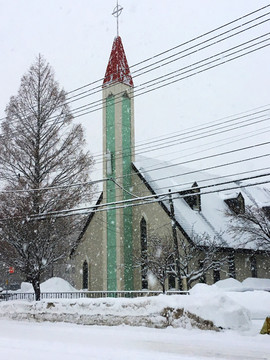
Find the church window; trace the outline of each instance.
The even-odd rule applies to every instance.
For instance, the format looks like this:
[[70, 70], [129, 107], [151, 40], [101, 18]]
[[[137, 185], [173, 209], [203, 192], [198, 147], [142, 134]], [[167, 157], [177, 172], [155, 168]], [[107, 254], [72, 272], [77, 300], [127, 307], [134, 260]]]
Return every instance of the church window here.
[[225, 202], [232, 211], [236, 214], [241, 214], [245, 213], [245, 203], [244, 198], [240, 192], [237, 197], [229, 198], [224, 200]]
[[206, 276], [204, 270], [204, 262], [203, 260], [199, 260], [199, 268], [201, 272], [201, 277], [200, 275], [199, 282], [202, 283], [206, 283]]
[[233, 252], [231, 253], [230, 253], [228, 257], [229, 271], [229, 277], [234, 278], [236, 278], [235, 260], [235, 257]]
[[147, 229], [146, 222], [144, 218], [143, 217], [140, 223], [140, 227], [141, 245], [141, 256], [142, 260], [141, 273], [142, 285], [142, 289], [146, 289], [148, 288], [147, 273], [147, 264], [146, 266], [147, 258]]
[[[172, 266], [170, 266], [170, 270], [168, 272], [168, 288], [171, 289], [175, 289], [176, 287], [176, 279], [175, 270], [176, 270], [174, 265]], [[175, 263], [174, 259], [175, 258], [171, 257], [171, 262], [174, 263]]]
[[257, 277], [257, 263], [255, 255], [252, 255], [250, 258], [251, 275], [251, 276], [255, 278]]
[[201, 204], [200, 189], [198, 186], [197, 182], [194, 182], [191, 188], [191, 189], [183, 191], [180, 192], [180, 195], [184, 195], [184, 197], [183, 197], [186, 202], [190, 207], [193, 210], [201, 211]]
[[175, 275], [174, 273], [170, 273], [168, 277], [168, 285], [169, 289], [175, 289], [176, 285], [175, 287]]
[[82, 285], [83, 289], [88, 289], [88, 264], [86, 260], [85, 260], [83, 264], [83, 283]]
[[215, 283], [220, 280], [220, 265], [217, 263], [215, 266], [214, 270], [213, 271], [213, 279], [214, 283]]

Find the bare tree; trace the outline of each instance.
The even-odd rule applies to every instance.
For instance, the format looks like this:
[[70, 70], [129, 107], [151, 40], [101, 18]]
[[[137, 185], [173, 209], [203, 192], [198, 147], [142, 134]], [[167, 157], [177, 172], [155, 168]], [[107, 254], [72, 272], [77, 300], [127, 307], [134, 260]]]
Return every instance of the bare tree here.
[[[188, 290], [190, 288], [193, 282], [202, 280], [205, 277], [206, 273], [212, 269], [219, 269], [228, 262], [228, 257], [223, 250], [223, 246], [227, 246], [223, 239], [219, 236], [212, 240], [207, 234], [201, 235], [193, 234], [191, 242], [183, 238], [178, 239], [179, 255], [178, 253], [181, 278], [186, 278]], [[162, 288], [163, 292], [165, 292], [165, 283], [168, 277], [173, 274], [177, 279], [178, 275], [176, 267], [175, 247], [172, 235], [169, 232], [168, 235], [160, 236], [154, 235], [147, 237], [147, 249], [141, 255], [135, 257], [135, 267], [139, 266], [150, 274], [153, 274], [158, 281]]]
[[140, 267], [150, 275], [151, 273], [157, 280], [162, 288], [163, 292], [165, 292], [165, 283], [170, 273], [174, 272], [175, 265], [174, 248], [174, 244], [171, 236], [162, 236], [152, 235], [147, 238], [147, 249], [142, 252], [141, 256], [135, 256], [135, 266]]
[[12, 96], [6, 110], [6, 118], [2, 125], [2, 130], [0, 148], [0, 174], [2, 182], [2, 191], [0, 197], [0, 219], [1, 233], [0, 252], [5, 261], [16, 268], [25, 275], [26, 279], [33, 284], [37, 300], [40, 300], [40, 276], [54, 263], [66, 257], [72, 245], [72, 234], [78, 226], [81, 220], [75, 217], [57, 218], [43, 215], [50, 212], [69, 208], [91, 199], [91, 186], [69, 186], [74, 183], [80, 183], [89, 181], [89, 173], [94, 160], [83, 148], [85, 142], [81, 125], [72, 125], [72, 115], [66, 100], [66, 95], [55, 80], [53, 70], [40, 54], [35, 62], [22, 78], [20, 87], [17, 96]]
[[[270, 207], [261, 207], [258, 205], [250, 206], [246, 205], [244, 211], [240, 213], [228, 212], [225, 214], [229, 217], [230, 223], [229, 232], [243, 245], [249, 244], [253, 243], [255, 245], [254, 250], [262, 249], [270, 251]], [[269, 190], [268, 193], [269, 196]], [[269, 198], [270, 201], [270, 195]]]
[[227, 245], [220, 235], [215, 237], [216, 238], [212, 238], [207, 234], [200, 235], [192, 233], [194, 234], [191, 237], [193, 241], [188, 241], [182, 238], [179, 240], [180, 254], [180, 263], [181, 275], [186, 278], [188, 290], [194, 281], [204, 281], [206, 275], [210, 270], [215, 269], [221, 269], [223, 265], [227, 264], [228, 260], [228, 256], [223, 250]]

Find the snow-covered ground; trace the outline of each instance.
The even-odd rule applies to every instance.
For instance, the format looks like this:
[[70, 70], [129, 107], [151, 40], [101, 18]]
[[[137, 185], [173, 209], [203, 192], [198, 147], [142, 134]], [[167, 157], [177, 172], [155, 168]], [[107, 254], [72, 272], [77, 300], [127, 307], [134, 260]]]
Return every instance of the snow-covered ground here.
[[[61, 359], [70, 360], [88, 359], [98, 360], [145, 359], [149, 360], [196, 359], [270, 359], [270, 336], [258, 334], [266, 316], [270, 315], [270, 293], [263, 290], [247, 291], [247, 284], [242, 284], [231, 278], [211, 286], [198, 284], [191, 291], [189, 296], [162, 296], [132, 299], [114, 299], [46, 300], [39, 302], [16, 301], [0, 302], [0, 359], [36, 360]], [[225, 329], [219, 332], [211, 330], [200, 330], [193, 325], [189, 318], [181, 319], [163, 317], [162, 312], [166, 308], [183, 309], [208, 320], [212, 320], [216, 326], [221, 326]], [[69, 286], [59, 279], [52, 279], [42, 287], [48, 291], [55, 291]], [[105, 326], [94, 326], [77, 325], [81, 323], [106, 324]], [[248, 288], [256, 287], [256, 280], [249, 280]], [[260, 280], [260, 287], [267, 286], [267, 281], [263, 284]], [[118, 325], [127, 323], [140, 326]], [[106, 326], [110, 324], [119, 324], [116, 326]], [[34, 321], [46, 319], [51, 321]], [[28, 286], [23, 284], [23, 288]]]
[[223, 359], [236, 360], [255, 360], [270, 359], [270, 338], [266, 335], [250, 335], [233, 331], [218, 332], [197, 330], [176, 329], [171, 327], [164, 329], [158, 329], [142, 327], [119, 326], [115, 327], [101, 326], [89, 326], [61, 323], [51, 323], [21, 322], [9, 320], [0, 320], [0, 353], [1, 359], [27, 360], [79, 360], [83, 359], [96, 360], [174, 360], [178, 359], [185, 360]]

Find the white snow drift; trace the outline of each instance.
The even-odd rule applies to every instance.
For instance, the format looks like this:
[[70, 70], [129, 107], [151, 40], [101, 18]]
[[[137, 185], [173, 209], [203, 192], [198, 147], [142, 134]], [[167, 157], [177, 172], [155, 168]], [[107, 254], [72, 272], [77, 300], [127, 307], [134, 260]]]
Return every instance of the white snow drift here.
[[[194, 326], [194, 321], [189, 317], [187, 312], [198, 316], [205, 320], [212, 321], [216, 327], [238, 330], [247, 330], [251, 328], [251, 319], [265, 318], [269, 313], [270, 293], [263, 291], [244, 291], [239, 290], [243, 285], [235, 280], [228, 279], [211, 286], [203, 284], [198, 284], [190, 291], [190, 295], [164, 295], [131, 299], [123, 298], [109, 298], [65, 300], [54, 299], [38, 302], [16, 301], [0, 302], [0, 316], [16, 319], [25, 319], [73, 322], [80, 324], [113, 325], [125, 324], [139, 326], [158, 327], [162, 328], [171, 325], [175, 327], [184, 327], [188, 328]], [[41, 285], [42, 291], [54, 292], [75, 290], [64, 280], [57, 278], [52, 278]], [[25, 291], [28, 286], [24, 283], [20, 291]]]

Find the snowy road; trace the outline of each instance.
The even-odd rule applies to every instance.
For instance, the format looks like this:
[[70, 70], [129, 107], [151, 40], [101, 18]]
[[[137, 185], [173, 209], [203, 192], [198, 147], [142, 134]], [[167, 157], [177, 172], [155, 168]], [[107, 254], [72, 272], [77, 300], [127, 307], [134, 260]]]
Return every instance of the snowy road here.
[[0, 320], [0, 358], [16, 360], [76, 360], [80, 359], [109, 360], [136, 360], [146, 359], [151, 360], [173, 360], [177, 359], [186, 360], [210, 359], [251, 360], [270, 359], [270, 336], [266, 335], [242, 334], [230, 331], [219, 333], [207, 331], [177, 329], [169, 328], [160, 330], [150, 328], [121, 326], [117, 327], [86, 326], [61, 323], [49, 323], [21, 322], [9, 320]]

